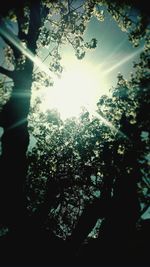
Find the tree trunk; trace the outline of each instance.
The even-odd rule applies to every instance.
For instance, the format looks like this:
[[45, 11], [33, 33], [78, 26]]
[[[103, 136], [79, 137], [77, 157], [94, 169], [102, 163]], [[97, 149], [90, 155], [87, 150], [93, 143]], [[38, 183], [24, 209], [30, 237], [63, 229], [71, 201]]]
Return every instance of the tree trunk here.
[[[0, 161], [1, 174], [0, 185], [0, 201], [1, 223], [6, 226], [8, 226], [13, 231], [17, 231], [25, 226], [25, 207], [26, 205], [24, 189], [27, 167], [26, 154], [29, 144], [28, 121], [28, 117], [30, 106], [31, 90], [32, 84], [33, 62], [26, 58], [25, 62], [18, 70], [14, 70], [12, 80], [13, 78], [14, 85], [12, 89], [12, 94], [8, 102], [4, 106], [0, 116], [0, 126], [2, 126], [4, 130], [2, 138], [2, 155]], [[27, 47], [32, 53], [36, 53], [36, 44], [38, 37], [41, 24], [40, 7], [40, 0], [31, 2], [29, 8], [30, 8], [29, 25], [28, 33], [26, 37], [26, 41]], [[22, 20], [21, 13], [17, 12], [18, 27], [19, 29], [18, 38], [21, 34], [21, 26], [20, 24]], [[16, 53], [16, 49], [12, 41], [11, 46], [13, 50], [16, 62], [21, 52]], [[10, 40], [4, 40], [9, 43], [10, 43]], [[13, 33], [12, 38], [13, 40]]]
[[26, 172], [27, 168], [26, 159], [26, 153], [28, 148], [29, 142], [29, 138], [27, 118], [29, 112], [31, 92], [32, 78], [33, 63], [27, 61], [26, 65], [23, 71], [18, 71], [15, 76], [14, 83], [13, 91], [12, 95], [9, 100], [4, 106], [2, 112], [0, 116], [0, 123], [4, 130], [4, 133], [2, 137], [2, 154], [0, 163], [1, 171], [1, 192], [0, 196], [1, 214], [1, 220], [4, 220], [3, 223], [11, 227], [16, 228], [20, 223], [23, 217], [24, 210], [25, 206], [25, 197], [23, 193], [23, 186], [25, 182]]
[[113, 169], [111, 166], [110, 169], [112, 172], [112, 177], [108, 176], [105, 177], [103, 187], [101, 191], [101, 195], [99, 199], [95, 199], [92, 203], [87, 205], [84, 210], [76, 225], [76, 226], [72, 233], [71, 237], [69, 241], [70, 251], [71, 249], [74, 253], [80, 246], [87, 237], [94, 227], [96, 223], [99, 218], [102, 219], [106, 217], [108, 212], [108, 207], [110, 206], [111, 200], [111, 194], [113, 178]]
[[[135, 237], [136, 233], [136, 224], [139, 217], [140, 207], [138, 196], [137, 188], [138, 172], [138, 168], [136, 162], [133, 163], [136, 163], [132, 165], [133, 170], [129, 173], [127, 173], [124, 166], [120, 175], [115, 181], [113, 195], [110, 207], [109, 207], [107, 215], [102, 223], [100, 230], [99, 237], [103, 245], [104, 254], [110, 255], [114, 263], [118, 262], [119, 264], [127, 262], [125, 263], [129, 264], [133, 260], [137, 260], [133, 257], [135, 256], [134, 251], [131, 251], [131, 244]], [[134, 162], [133, 154], [132, 157], [127, 160]]]

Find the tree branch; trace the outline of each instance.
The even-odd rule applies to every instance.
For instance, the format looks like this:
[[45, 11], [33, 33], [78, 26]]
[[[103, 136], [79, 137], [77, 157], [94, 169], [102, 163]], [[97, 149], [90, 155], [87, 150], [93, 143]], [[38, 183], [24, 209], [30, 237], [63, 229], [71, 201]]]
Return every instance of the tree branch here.
[[68, 0], [68, 13], [69, 15], [71, 10], [70, 7], [70, 1]]
[[5, 75], [12, 79], [14, 78], [14, 71], [11, 71], [0, 66], [0, 73]]
[[0, 35], [3, 40], [12, 50], [14, 52], [15, 47], [14, 46], [8, 39], [3, 36], [5, 35], [1, 35], [0, 33]]
[[16, 14], [18, 26], [18, 31], [19, 29], [18, 33], [18, 37], [20, 40], [25, 39], [23, 40], [27, 40], [27, 35], [22, 31], [22, 27], [24, 22], [24, 16], [23, 7], [22, 7], [18, 9], [16, 9]]
[[29, 28], [27, 38], [27, 45], [31, 52], [35, 53], [36, 47], [36, 42], [38, 38], [40, 28], [41, 24], [41, 15], [40, 0], [36, 1], [36, 2], [34, 1], [32, 2], [30, 7], [30, 11]]
[[15, 36], [12, 32], [12, 31], [8, 29], [7, 25], [6, 25], [4, 20], [1, 19], [0, 22], [0, 35], [6, 44], [12, 49], [13, 53], [13, 54], [16, 60], [16, 55], [18, 54], [18, 50], [12, 42], [11, 39], [12, 37], [14, 40], [14, 36]]

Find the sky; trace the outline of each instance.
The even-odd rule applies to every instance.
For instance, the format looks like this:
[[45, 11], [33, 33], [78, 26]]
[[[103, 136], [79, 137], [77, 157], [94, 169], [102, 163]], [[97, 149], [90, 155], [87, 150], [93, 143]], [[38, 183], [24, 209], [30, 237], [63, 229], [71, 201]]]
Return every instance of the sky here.
[[[98, 41], [98, 46], [92, 54], [87, 55], [88, 59], [96, 64], [102, 64], [102, 69], [109, 69], [111, 65], [112, 66], [118, 63], [128, 56], [130, 55], [139, 49], [140, 48], [133, 48], [132, 44], [129, 42], [127, 33], [121, 31], [117, 24], [108, 12], [105, 21], [100, 23], [97, 19], [93, 17], [90, 22], [86, 34], [86, 36], [90, 38], [96, 36], [96, 37]], [[109, 76], [106, 82], [106, 86], [107, 88], [112, 86], [116, 84], [117, 79], [116, 78], [116, 77], [119, 71], [120, 72], [126, 77], [124, 78], [128, 78], [133, 66], [133, 58], [131, 58], [131, 60], [126, 62], [123, 64], [119, 66], [109, 73]], [[134, 60], [137, 58], [136, 56]]]
[[[130, 74], [133, 70], [133, 61], [137, 60], [141, 51], [142, 42], [138, 48], [134, 48], [128, 39], [128, 36], [126, 32], [122, 32], [110, 14], [106, 10], [105, 15], [105, 20], [101, 23], [93, 16], [88, 24], [84, 37], [85, 41], [89, 41], [93, 38], [96, 38], [98, 42], [96, 48], [91, 51], [87, 51], [83, 60], [78, 60], [75, 55], [73, 48], [68, 44], [62, 48], [62, 63], [64, 70], [61, 80], [57, 79], [53, 87], [41, 89], [40, 95], [43, 99], [43, 104], [40, 106], [43, 112], [47, 109], [57, 108], [60, 113], [62, 120], [72, 116], [78, 116], [81, 111], [81, 107], [84, 106], [92, 113], [96, 111], [96, 105], [101, 95], [108, 94], [111, 87], [116, 85], [118, 72], [121, 72], [125, 78], [129, 78]], [[4, 44], [1, 40], [0, 43], [0, 63], [2, 66], [4, 58], [2, 51]], [[37, 94], [33, 92], [32, 97], [34, 98]], [[43, 55], [43, 59], [47, 52], [46, 49]], [[44, 64], [46, 64], [45, 60]]]
[[[89, 41], [93, 38], [96, 38], [98, 42], [97, 47], [91, 51], [87, 51], [84, 59], [78, 60], [71, 45], [65, 45], [62, 49], [62, 64], [64, 68], [64, 71], [62, 75], [62, 79], [55, 82], [53, 88], [49, 88], [47, 92], [45, 91], [40, 94], [47, 100], [43, 100], [42, 110], [57, 108], [60, 113], [62, 119], [73, 116], [78, 116], [81, 111], [80, 107], [83, 105], [92, 113], [96, 110], [96, 104], [102, 94], [109, 94], [109, 89], [116, 85], [117, 81], [117, 76], [120, 71], [127, 80], [133, 70], [133, 61], [137, 60], [142, 49], [143, 45], [142, 42], [138, 48], [134, 48], [130, 42], [129, 42], [127, 33], [121, 31], [117, 24], [108, 12], [106, 10], [106, 14], [104, 22], [100, 22], [94, 17], [91, 18], [84, 35], [85, 41]], [[43, 53], [46, 55], [46, 49]]]
[[[32, 89], [32, 99], [39, 95], [43, 100], [43, 104], [41, 105], [41, 109], [44, 113], [48, 109], [52, 109], [56, 108], [60, 113], [62, 120], [72, 116], [78, 116], [84, 105], [90, 113], [94, 113], [96, 109], [96, 105], [101, 95], [109, 93], [109, 89], [116, 85], [118, 72], [121, 72], [125, 78], [129, 78], [130, 74], [133, 70], [133, 61], [137, 60], [141, 51], [142, 42], [138, 48], [134, 48], [128, 40], [128, 36], [126, 32], [122, 32], [110, 14], [105, 9], [105, 18], [104, 22], [100, 22], [94, 17], [91, 18], [84, 35], [84, 40], [89, 42], [92, 38], [96, 38], [98, 42], [97, 47], [91, 51], [87, 51], [83, 60], [78, 60], [75, 55], [73, 48], [68, 44], [62, 47], [61, 51], [62, 59], [62, 63], [64, 70], [61, 79], [54, 78], [54, 86], [49, 88], [42, 88], [38, 94]], [[41, 61], [49, 52], [48, 47], [42, 50], [41, 57]], [[3, 53], [0, 53], [0, 63], [2, 65], [4, 60]], [[15, 25], [12, 27], [9, 23], [9, 28], [15, 32], [17, 30]], [[2, 52], [3, 42], [0, 42], [0, 52]], [[45, 66], [48, 65], [49, 59], [48, 57], [46, 62], [44, 61]]]

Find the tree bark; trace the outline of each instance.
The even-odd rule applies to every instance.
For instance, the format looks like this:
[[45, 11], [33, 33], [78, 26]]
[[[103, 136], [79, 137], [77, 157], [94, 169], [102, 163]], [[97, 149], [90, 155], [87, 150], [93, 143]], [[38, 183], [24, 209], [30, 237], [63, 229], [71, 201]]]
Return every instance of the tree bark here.
[[[13, 231], [17, 231], [25, 225], [25, 201], [24, 186], [26, 175], [27, 168], [26, 155], [29, 143], [28, 122], [28, 116], [30, 107], [31, 91], [32, 82], [33, 64], [27, 57], [25, 62], [20, 70], [14, 70], [13, 75], [13, 79], [14, 85], [12, 90], [12, 94], [8, 102], [4, 106], [0, 115], [0, 126], [3, 127], [4, 131], [1, 141], [2, 141], [2, 155], [0, 161], [1, 174], [0, 185], [0, 201], [1, 223], [6, 226], [8, 226]], [[36, 43], [38, 36], [41, 22], [40, 15], [40, 1], [36, 1], [36, 3], [32, 2], [30, 8], [30, 16], [27, 46], [34, 54], [36, 50]], [[1, 68], [2, 72], [4, 70]]]
[[[1, 218], [5, 219], [3, 223], [9, 224], [9, 226], [14, 226], [18, 224], [22, 216], [24, 202], [23, 191], [23, 185], [25, 181], [26, 172], [27, 168], [26, 163], [26, 154], [29, 143], [29, 138], [27, 118], [29, 112], [30, 102], [30, 97], [31, 95], [30, 90], [32, 82], [32, 76], [33, 64], [30, 62], [28, 62], [28, 71], [25, 67], [25, 70], [20, 72], [16, 73], [17, 80], [14, 79], [14, 86], [12, 95], [9, 100], [4, 106], [2, 111], [0, 115], [0, 123], [4, 130], [2, 138], [2, 154], [0, 163], [2, 176], [1, 179], [1, 201], [0, 203], [3, 216]], [[22, 96], [25, 92], [29, 92], [26, 97]], [[19, 96], [15, 93], [19, 93]]]
[[[80, 246], [87, 237], [94, 227], [96, 223], [99, 218], [102, 219], [106, 217], [108, 212], [108, 209], [110, 205], [111, 201], [111, 194], [113, 178], [115, 177], [106, 176], [104, 180], [104, 183], [101, 191], [101, 195], [100, 198], [93, 200], [93, 202], [92, 203], [87, 205], [84, 210], [75, 227], [69, 240], [70, 251], [71, 249], [73, 253], [78, 250]], [[112, 175], [113, 173], [113, 168], [111, 167], [110, 166], [110, 170], [112, 170]]]
[[5, 75], [8, 76], [8, 77], [13, 79], [14, 75], [14, 72], [6, 69], [0, 66], [0, 73]]

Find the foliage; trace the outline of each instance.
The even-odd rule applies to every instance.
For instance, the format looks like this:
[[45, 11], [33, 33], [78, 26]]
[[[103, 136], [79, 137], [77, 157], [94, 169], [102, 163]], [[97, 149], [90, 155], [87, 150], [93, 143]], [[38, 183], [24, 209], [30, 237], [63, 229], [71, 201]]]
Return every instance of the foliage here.
[[110, 13], [115, 21], [116, 21], [121, 30], [127, 32], [129, 40], [130, 41], [131, 41], [134, 47], [137, 47], [140, 43], [142, 41], [147, 39], [149, 35], [150, 28], [149, 27], [149, 22], [150, 24], [148, 13], [143, 11], [144, 2], [140, 4], [133, 1], [131, 4], [130, 1], [125, 1], [127, 0], [121, 1], [121, 2], [117, 0], [112, 2], [113, 1], [109, 1], [103, 0], [105, 1], [99, 1], [101, 2], [108, 7], [107, 8], [107, 9]]
[[[84, 40], [84, 34], [89, 21], [93, 15], [100, 21], [104, 20], [104, 5], [123, 31], [125, 30], [134, 46], [138, 46], [142, 39], [145, 43], [145, 51], [141, 54], [140, 61], [134, 64], [134, 73], [127, 82], [119, 72], [117, 86], [111, 90], [111, 97], [102, 96], [97, 104], [97, 117], [90, 118], [89, 113], [85, 110], [78, 119], [73, 118], [64, 122], [61, 119], [58, 112], [54, 110], [42, 114], [39, 107], [41, 99], [35, 99], [30, 111], [29, 122], [30, 133], [35, 137], [36, 143], [32, 151], [28, 153], [29, 168], [26, 182], [27, 198], [27, 208], [30, 215], [36, 214], [38, 219], [42, 221], [42, 210], [46, 208], [45, 227], [50, 229], [58, 236], [64, 239], [70, 236], [85, 208], [96, 199], [100, 199], [106, 178], [111, 186], [111, 197], [115, 194], [115, 183], [123, 176], [135, 175], [140, 203], [146, 207], [149, 203], [149, 183], [148, 170], [150, 162], [149, 147], [149, 134], [150, 130], [149, 119], [149, 101], [150, 97], [148, 68], [149, 64], [149, 40], [148, 17], [141, 12], [124, 3], [118, 5], [118, 1], [84, 1], [78, 6], [76, 1], [46, 1], [41, 2], [40, 10], [41, 18], [41, 25], [38, 29], [36, 54], [40, 57], [43, 51], [46, 55], [42, 62], [46, 64], [49, 71], [54, 73], [58, 76], [62, 74], [63, 68], [61, 64], [61, 47], [67, 43], [71, 44], [78, 59], [83, 59], [87, 50], [96, 48], [98, 41], [94, 38], [89, 41]], [[15, 27], [14, 33], [21, 41], [24, 47], [30, 44], [27, 35], [30, 25], [30, 4], [27, 0], [26, 5], [22, 4], [8, 12], [5, 21], [7, 27]], [[9, 70], [16, 70], [15, 82], [25, 67], [25, 56], [12, 46], [7, 39], [5, 45], [6, 61], [4, 65]], [[53, 82], [51, 77], [40, 70], [40, 65], [32, 72], [32, 88], [37, 90], [43, 86], [52, 86]], [[11, 94], [11, 84], [7, 86], [5, 78], [0, 84], [1, 106], [7, 101]]]
[[[30, 123], [32, 127], [32, 133], [36, 139], [37, 143], [33, 150], [28, 154], [30, 165], [28, 175], [29, 197], [29, 204], [36, 210], [40, 207], [48, 186], [50, 187], [49, 193], [53, 199], [49, 208], [49, 220], [55, 220], [52, 227], [55, 234], [65, 239], [70, 235], [86, 205], [92, 202], [95, 198], [99, 198], [104, 181], [112, 176], [113, 184], [116, 179], [119, 179], [123, 171], [127, 176], [135, 169], [135, 173], [138, 185], [138, 193], [141, 205], [141, 214], [143, 206], [147, 206], [149, 202], [150, 187], [149, 182], [148, 171], [150, 162], [149, 153], [149, 126], [149, 88], [146, 83], [149, 83], [147, 72], [148, 64], [148, 56], [147, 49], [142, 53], [139, 62], [134, 65], [135, 71], [127, 82], [119, 72], [117, 86], [111, 90], [111, 97], [106, 96], [102, 96], [97, 104], [99, 116], [90, 118], [88, 113], [85, 109], [78, 119], [73, 118], [69, 119], [64, 122], [60, 119], [59, 114], [53, 111], [47, 111], [47, 114], [38, 113], [36, 112], [32, 114]], [[109, 127], [100, 119], [103, 118], [109, 122]]]

